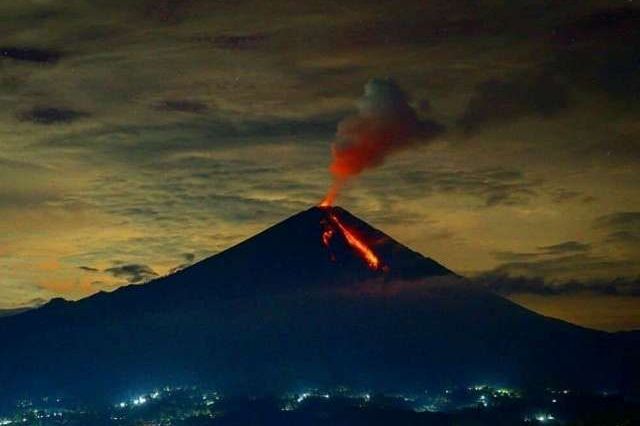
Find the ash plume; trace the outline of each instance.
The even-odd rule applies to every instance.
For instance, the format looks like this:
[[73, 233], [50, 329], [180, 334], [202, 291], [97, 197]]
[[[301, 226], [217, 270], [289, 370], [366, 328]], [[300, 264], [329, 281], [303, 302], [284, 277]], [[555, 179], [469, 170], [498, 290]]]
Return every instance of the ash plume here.
[[406, 95], [393, 79], [373, 79], [366, 84], [364, 94], [358, 103], [358, 113], [346, 118], [339, 123], [336, 138], [332, 145], [332, 162], [329, 168], [334, 181], [321, 205], [326, 206], [332, 205], [340, 190], [347, 181], [366, 170], [382, 165], [387, 157], [395, 152], [405, 149], [416, 143], [430, 141], [444, 129], [436, 122], [421, 119], [409, 103]]

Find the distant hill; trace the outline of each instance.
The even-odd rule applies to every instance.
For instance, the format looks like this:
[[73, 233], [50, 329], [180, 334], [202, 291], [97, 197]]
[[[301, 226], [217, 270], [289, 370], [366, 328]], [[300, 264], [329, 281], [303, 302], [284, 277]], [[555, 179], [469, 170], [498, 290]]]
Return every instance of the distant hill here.
[[34, 308], [28, 307], [22, 307], [20, 308], [4, 309], [0, 309], [0, 317], [10, 316], [13, 315], [27, 311]]
[[127, 286], [110, 293], [101, 292], [74, 303], [58, 299], [38, 309], [0, 319], [0, 341], [5, 343], [0, 355], [0, 400], [54, 391], [89, 398], [116, 398], [120, 393], [176, 381], [207, 383], [227, 392], [269, 392], [303, 386], [353, 386], [382, 390], [417, 389], [452, 384], [488, 382], [535, 386], [564, 386], [632, 391], [637, 388], [639, 374], [634, 360], [638, 352], [637, 340], [589, 329], [541, 316], [470, 283], [435, 261], [413, 251], [340, 208], [313, 208], [295, 215], [241, 243], [185, 269], [143, 285]]

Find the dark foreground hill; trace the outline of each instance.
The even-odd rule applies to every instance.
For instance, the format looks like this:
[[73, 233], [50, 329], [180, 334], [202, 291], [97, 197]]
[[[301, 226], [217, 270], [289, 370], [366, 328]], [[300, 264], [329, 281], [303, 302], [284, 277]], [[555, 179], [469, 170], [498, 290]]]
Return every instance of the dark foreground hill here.
[[[171, 382], [205, 382], [227, 392], [273, 392], [301, 385], [366, 387], [380, 390], [421, 389], [432, 386], [478, 382], [499, 382], [533, 386], [567, 386], [594, 389], [632, 389], [638, 384], [635, 363], [638, 340], [586, 329], [539, 315], [473, 285], [436, 262], [408, 249], [340, 208], [313, 208], [298, 214], [225, 251], [174, 274], [143, 285], [123, 287], [111, 293], [100, 293], [74, 303], [58, 299], [39, 309], [0, 319], [0, 400], [34, 394], [55, 392], [90, 398], [113, 398], [120, 393]], [[344, 229], [376, 255], [377, 264], [373, 266], [345, 233]]]

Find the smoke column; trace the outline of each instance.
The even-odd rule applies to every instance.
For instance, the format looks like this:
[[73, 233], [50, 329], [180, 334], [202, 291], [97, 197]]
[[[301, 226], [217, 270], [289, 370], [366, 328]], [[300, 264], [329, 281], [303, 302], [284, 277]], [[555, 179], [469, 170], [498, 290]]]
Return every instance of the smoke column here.
[[358, 103], [358, 113], [346, 118], [339, 123], [336, 138], [332, 145], [332, 162], [329, 168], [333, 181], [321, 205], [326, 206], [332, 205], [340, 190], [349, 179], [359, 175], [364, 171], [381, 165], [390, 154], [406, 148], [419, 141], [428, 141], [441, 131], [442, 127], [435, 122], [419, 120], [415, 110], [410, 106], [404, 93], [392, 79], [373, 79], [366, 84], [364, 94]]

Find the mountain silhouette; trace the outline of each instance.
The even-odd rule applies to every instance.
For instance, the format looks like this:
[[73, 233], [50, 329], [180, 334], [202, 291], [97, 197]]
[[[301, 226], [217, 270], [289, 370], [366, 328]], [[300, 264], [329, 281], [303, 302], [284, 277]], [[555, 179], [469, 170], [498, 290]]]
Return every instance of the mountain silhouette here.
[[[345, 386], [381, 390], [415, 390], [438, 386], [487, 382], [519, 385], [637, 390], [638, 339], [587, 329], [537, 314], [477, 286], [433, 260], [411, 250], [339, 207], [313, 207], [281, 222], [235, 246], [177, 272], [141, 285], [128, 285], [109, 293], [103, 291], [76, 302], [55, 299], [40, 308], [0, 319], [0, 400], [46, 394], [60, 394], [113, 401], [120, 395], [170, 383], [206, 383], [227, 392], [268, 393], [304, 386]], [[378, 263], [374, 267], [357, 247], [359, 243], [374, 254]]]

